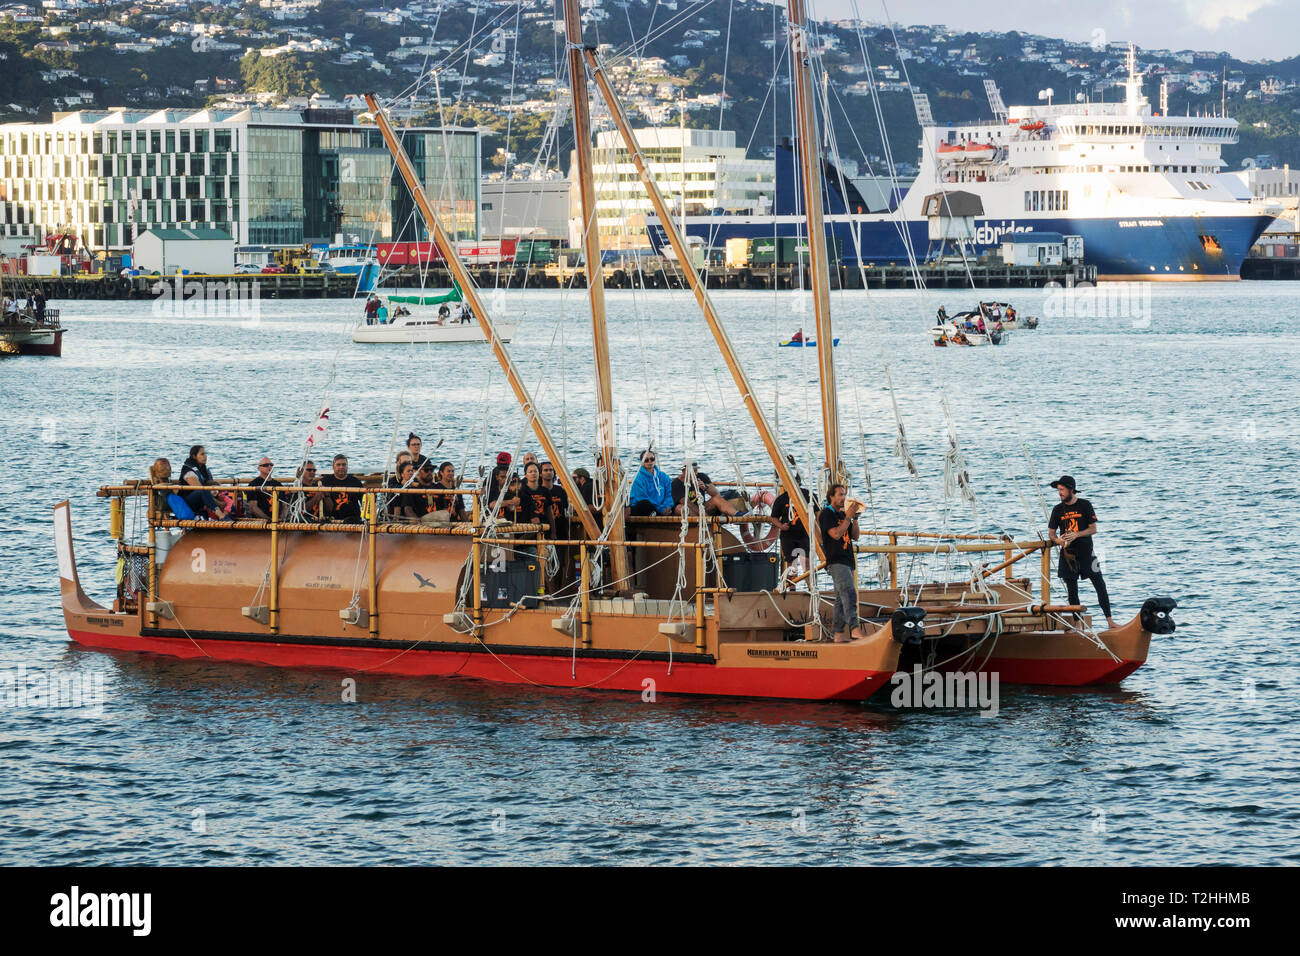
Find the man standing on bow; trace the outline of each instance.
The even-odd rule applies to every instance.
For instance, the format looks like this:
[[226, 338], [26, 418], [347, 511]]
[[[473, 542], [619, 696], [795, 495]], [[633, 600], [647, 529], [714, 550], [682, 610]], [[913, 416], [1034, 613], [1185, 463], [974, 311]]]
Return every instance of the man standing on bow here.
[[1089, 500], [1077, 497], [1075, 478], [1065, 475], [1050, 484], [1058, 491], [1060, 503], [1054, 507], [1049, 520], [1049, 541], [1061, 547], [1057, 574], [1066, 585], [1069, 603], [1075, 605], [1080, 603], [1078, 583], [1080, 577], [1088, 578], [1097, 593], [1097, 599], [1109, 627], [1115, 627], [1108, 594], [1098, 560], [1094, 557], [1092, 540], [1097, 530], [1097, 516]]
[[848, 502], [846, 507], [847, 494], [844, 484], [832, 484], [825, 507], [818, 513], [817, 523], [827, 570], [831, 576], [835, 593], [832, 622], [835, 643], [844, 643], [864, 635], [859, 627], [855, 553], [853, 542], [861, 536], [857, 521], [860, 507], [858, 502]]

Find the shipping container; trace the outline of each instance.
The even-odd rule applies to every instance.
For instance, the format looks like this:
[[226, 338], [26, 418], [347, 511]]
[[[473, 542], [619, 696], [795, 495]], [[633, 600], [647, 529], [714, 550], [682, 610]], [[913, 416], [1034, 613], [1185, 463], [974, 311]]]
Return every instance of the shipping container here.
[[553, 245], [549, 241], [532, 239], [518, 240], [513, 262], [518, 265], [537, 264], [546, 264], [554, 261], [555, 253]]
[[435, 244], [431, 241], [421, 242], [380, 243], [376, 247], [376, 256], [381, 264], [390, 268], [398, 268], [404, 266], [426, 266], [433, 261], [440, 261], [442, 257]]
[[[754, 266], [781, 265], [807, 265], [809, 260], [808, 240], [803, 237], [761, 237], [751, 241], [749, 263]], [[834, 265], [839, 265], [841, 256], [841, 241], [837, 238], [827, 238], [827, 253], [829, 261]]]
[[[376, 255], [382, 265], [391, 268], [410, 266], [423, 267], [443, 259], [441, 252], [432, 241], [419, 242], [379, 243], [376, 247]], [[472, 240], [463, 240], [456, 243], [457, 254], [464, 263], [474, 265], [510, 263], [516, 260], [517, 239], [503, 239], [486, 241]]]
[[516, 254], [518, 240], [512, 238], [506, 239], [481, 241], [477, 240], [465, 240], [457, 242], [456, 247], [458, 256], [467, 264], [496, 264], [513, 262]]

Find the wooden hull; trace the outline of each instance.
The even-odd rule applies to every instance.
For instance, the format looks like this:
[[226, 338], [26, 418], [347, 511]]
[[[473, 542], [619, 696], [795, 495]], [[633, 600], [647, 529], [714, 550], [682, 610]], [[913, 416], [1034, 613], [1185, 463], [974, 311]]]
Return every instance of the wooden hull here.
[[[1072, 616], [1056, 617], [1057, 630], [1039, 630], [1044, 618], [1011, 612], [1003, 616], [1006, 630], [986, 636], [987, 620], [979, 619], [957, 622], [944, 610], [946, 601], [971, 607], [979, 601], [961, 585], [948, 590], [926, 587], [920, 602], [934, 607], [926, 622], [926, 634], [938, 640], [937, 646], [926, 646], [926, 652], [939, 662], [938, 671], [997, 673], [1000, 683], [1049, 686], [1079, 686], [1117, 684], [1146, 663], [1153, 634], [1143, 629], [1140, 614], [1118, 628], [1096, 631], [1096, 640], [1079, 628], [1092, 623], [1086, 615], [1076, 624]], [[886, 614], [897, 593], [886, 588], [859, 592], [864, 604]], [[1021, 581], [1014, 587], [1000, 582], [989, 586], [1003, 605], [1017, 605], [1029, 582]], [[900, 671], [909, 672], [917, 663], [924, 663], [918, 649], [908, 648], [901, 654]]]
[[[344, 622], [339, 615], [354, 593], [356, 546], [353, 534], [281, 534], [277, 629], [243, 614], [241, 606], [256, 600], [267, 564], [266, 536], [216, 529], [188, 533], [171, 547], [157, 579], [168, 608], [152, 626], [149, 611], [115, 612], [88, 599], [81, 588], [72, 549], [69, 505], [55, 508], [55, 532], [65, 625], [72, 639], [87, 647], [198, 659], [421, 677], [461, 677], [567, 689], [811, 700], [864, 700], [920, 659], [895, 641], [889, 618], [899, 593], [888, 589], [860, 591], [862, 617], [885, 615], [867, 636], [845, 644], [789, 640], [792, 622], [810, 620], [808, 593], [741, 592], [717, 597], [709, 605], [698, 640], [690, 604], [670, 610], [666, 602], [592, 601], [589, 647], [561, 627], [564, 606], [486, 610], [482, 640], [452, 625], [470, 537], [377, 536], [377, 608], [371, 608], [361, 588], [360, 608], [374, 614], [374, 629]], [[1136, 619], [1098, 635], [1102, 647], [1080, 631], [1009, 630], [985, 639], [983, 624], [930, 626], [930, 634], [945, 633], [936, 655], [943, 670], [997, 673], [1001, 684], [1080, 686], [1118, 683], [1146, 662], [1151, 636]], [[650, 574], [638, 584], [657, 594], [663, 583]], [[671, 635], [662, 627], [670, 620], [681, 621], [685, 609], [687, 625]]]
[[[87, 647], [189, 658], [425, 677], [453, 676], [568, 689], [810, 700], [866, 700], [896, 672], [900, 647], [887, 624], [868, 636], [846, 644], [784, 641], [783, 620], [766, 604], [720, 598], [705, 620], [703, 652], [696, 645], [693, 625], [674, 637], [661, 632], [666, 613], [592, 612], [590, 648], [555, 626], [564, 608], [488, 610], [484, 641], [454, 629], [443, 617], [455, 611], [458, 577], [469, 547], [469, 537], [398, 537], [379, 546], [380, 589], [377, 634], [341, 621], [338, 613], [349, 601], [357, 545], [352, 535], [285, 535], [280, 574], [280, 633], [240, 613], [253, 597], [267, 565], [263, 536], [216, 530], [187, 535], [173, 545], [159, 576], [159, 592], [171, 606], [155, 627], [146, 610], [119, 614], [88, 599], [81, 588], [72, 551], [69, 505], [55, 506], [55, 530], [65, 625], [72, 639]], [[436, 586], [430, 591], [411, 571]]]

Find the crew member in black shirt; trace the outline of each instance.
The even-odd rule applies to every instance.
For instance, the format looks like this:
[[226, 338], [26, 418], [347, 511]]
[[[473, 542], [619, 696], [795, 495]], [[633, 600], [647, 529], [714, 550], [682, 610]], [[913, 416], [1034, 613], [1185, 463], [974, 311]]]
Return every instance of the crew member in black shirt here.
[[[541, 482], [551, 496], [548, 505], [549, 537], [554, 540], [566, 540], [570, 537], [568, 493], [558, 481], [554, 467], [550, 461], [541, 462]], [[555, 580], [554, 590], [559, 592], [572, 578], [572, 568], [573, 558], [569, 546], [557, 546], [559, 570]]]
[[[388, 510], [390, 517], [396, 520], [411, 521], [417, 520], [423, 512], [418, 509], [423, 506], [418, 497], [408, 492], [389, 495]], [[414, 469], [412, 461], [406, 458], [397, 467], [396, 473], [389, 481], [389, 488], [405, 489], [414, 483]]]
[[[782, 555], [787, 566], [800, 562], [802, 570], [807, 567], [810, 551], [810, 540], [807, 529], [804, 525], [799, 499], [792, 500], [789, 492], [783, 488], [772, 505], [770, 516], [777, 524]], [[797, 491], [803, 501], [810, 501], [808, 490], [801, 486]], [[816, 512], [815, 504], [809, 503], [810, 512]]]
[[326, 486], [331, 489], [346, 488], [354, 488], [358, 491], [332, 490], [326, 493], [326, 505], [329, 516], [332, 520], [345, 523], [359, 523], [361, 519], [361, 496], [360, 491], [363, 487], [362, 480], [348, 473], [348, 458], [340, 453], [334, 457], [332, 464], [332, 475], [325, 480]]
[[[263, 520], [270, 520], [272, 510], [270, 489], [279, 487], [281, 483], [271, 477], [273, 465], [269, 458], [264, 456], [258, 463], [258, 476], [249, 483], [250, 489], [257, 489], [254, 493], [247, 495], [245, 499], [245, 513], [251, 517]], [[282, 509], [284, 503], [282, 499], [280, 503]]]
[[512, 457], [509, 452], [502, 451], [497, 455], [496, 464], [490, 473], [487, 488], [486, 502], [489, 507], [493, 504], [510, 482]]
[[[557, 482], [556, 475], [553, 465], [548, 461], [540, 464], [540, 479], [542, 486], [546, 488], [550, 495], [550, 500], [548, 512], [552, 526], [552, 537], [563, 537], [567, 535], [568, 495], [562, 485]], [[562, 530], [564, 535], [559, 534]]]
[[550, 504], [551, 496], [549, 490], [542, 484], [540, 468], [536, 462], [529, 462], [525, 467], [523, 484], [520, 489], [522, 519], [524, 523], [547, 524], [550, 519]]
[[1065, 475], [1050, 484], [1058, 491], [1060, 503], [1053, 508], [1049, 521], [1049, 540], [1062, 548], [1058, 564], [1058, 575], [1066, 585], [1070, 604], [1080, 604], [1078, 581], [1082, 576], [1091, 582], [1096, 592], [1098, 602], [1110, 628], [1117, 627], [1112, 617], [1108, 592], [1100, 570], [1100, 565], [1094, 555], [1092, 539], [1096, 532], [1096, 514], [1089, 500], [1077, 497], [1075, 478]]
[[502, 493], [499, 517], [504, 518], [511, 524], [523, 523], [522, 482], [517, 473], [509, 476], [506, 488]]
[[[450, 517], [446, 514], [441, 515], [437, 513], [445, 509], [441, 496], [408, 492], [408, 496], [418, 519], [424, 523], [433, 524], [445, 523]], [[423, 462], [416, 470], [411, 488], [421, 491], [435, 488], [434, 467], [431, 460], [424, 458]]]
[[857, 519], [859, 508], [858, 502], [848, 503], [846, 509], [846, 487], [841, 484], [833, 484], [830, 489], [826, 506], [818, 513], [818, 525], [823, 554], [834, 586], [835, 595], [832, 622], [835, 643], [849, 642], [856, 636], [864, 636], [861, 632], [853, 633], [859, 624], [854, 551], [853, 543], [860, 535]]
[[407, 450], [411, 456], [417, 473], [424, 464], [431, 460], [421, 453], [422, 443], [422, 439], [413, 433], [408, 433], [407, 446]]
[[[469, 520], [462, 495], [453, 496], [441, 496], [436, 507], [449, 511], [449, 519], [453, 522], [463, 522]], [[448, 461], [444, 461], [439, 465], [437, 486], [446, 489], [455, 489], [457, 485], [454, 465]]]

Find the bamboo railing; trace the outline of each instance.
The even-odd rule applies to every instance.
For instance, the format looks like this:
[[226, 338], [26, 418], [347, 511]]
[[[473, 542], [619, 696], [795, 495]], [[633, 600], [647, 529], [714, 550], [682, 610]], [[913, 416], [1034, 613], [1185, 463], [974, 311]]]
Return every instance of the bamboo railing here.
[[[473, 585], [472, 632], [481, 639], [485, 624], [483, 598], [483, 545], [509, 545], [515, 548], [530, 538], [539, 556], [539, 580], [545, 586], [545, 547], [576, 547], [580, 553], [579, 633], [584, 647], [592, 646], [592, 593], [591, 555], [594, 548], [615, 546], [648, 550], [690, 550], [696, 554], [695, 641], [698, 652], [705, 651], [706, 603], [710, 596], [735, 592], [726, 586], [719, 569], [717, 586], [708, 587], [703, 556], [706, 545], [696, 541], [596, 541], [586, 538], [550, 539], [548, 523], [511, 523], [501, 519], [493, 529], [483, 529], [482, 489], [475, 487], [444, 488], [313, 485], [282, 485], [264, 490], [231, 480], [203, 486], [184, 484], [155, 484], [142, 480], [101, 487], [96, 494], [111, 498], [119, 516], [128, 497], [147, 496], [148, 544], [131, 545], [119, 540], [119, 553], [148, 557], [149, 625], [158, 627], [157, 530], [264, 532], [269, 533], [270, 577], [267, 623], [271, 633], [279, 633], [280, 559], [282, 533], [368, 534], [367, 562], [368, 631], [373, 638], [379, 634], [377, 538], [380, 534], [471, 537]], [[1008, 535], [948, 533], [870, 529], [861, 534], [888, 538], [888, 544], [857, 544], [857, 554], [888, 554], [891, 590], [898, 587], [898, 554], [1003, 553], [1004, 561], [978, 571], [981, 580], [1003, 570], [1012, 581], [1011, 569], [1022, 559], [1041, 551], [1041, 588], [1039, 604], [942, 607], [943, 613], [1014, 611], [1033, 614], [1080, 612], [1082, 606], [1050, 604], [1050, 543], [1043, 541], [1014, 541]], [[155, 513], [153, 491], [187, 493], [198, 491], [269, 495], [271, 507], [269, 519], [212, 520], [164, 518]], [[378, 495], [418, 494], [430, 497], [469, 495], [472, 505], [470, 521], [427, 525], [416, 521], [380, 521]], [[290, 522], [280, 521], [285, 495], [353, 493], [362, 500], [362, 522], [321, 520]], [[708, 522], [716, 553], [721, 553], [723, 524], [771, 524], [774, 519], [765, 515], [730, 516], [687, 516], [690, 525]], [[681, 525], [681, 516], [649, 516], [630, 519], [633, 525]], [[933, 543], [899, 543], [909, 539]]]

